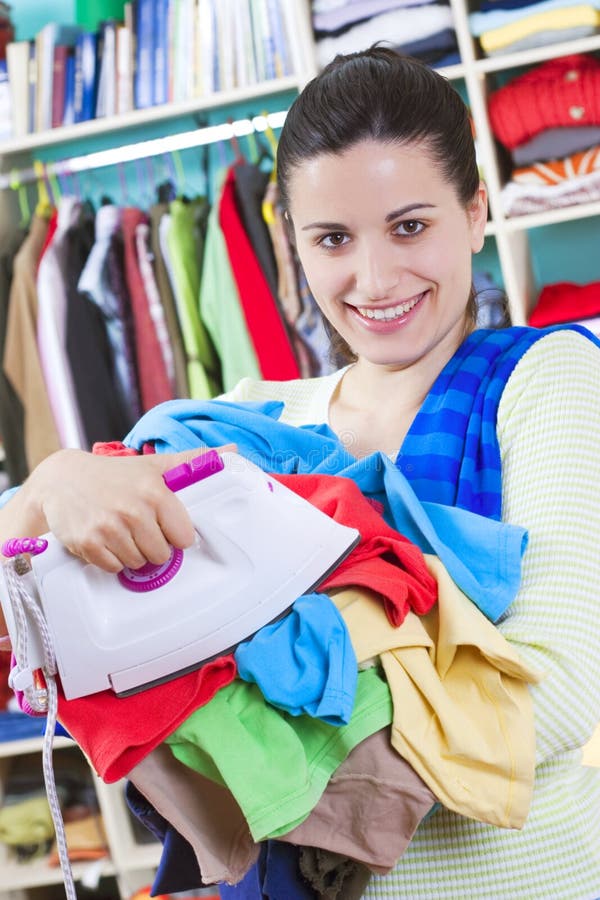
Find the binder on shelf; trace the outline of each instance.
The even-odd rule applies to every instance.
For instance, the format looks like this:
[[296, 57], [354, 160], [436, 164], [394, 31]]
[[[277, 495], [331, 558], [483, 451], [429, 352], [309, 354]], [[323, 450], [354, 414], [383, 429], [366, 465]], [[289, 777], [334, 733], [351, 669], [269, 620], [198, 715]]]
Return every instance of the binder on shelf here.
[[154, 13], [152, 0], [137, 0], [135, 30], [136, 56], [136, 65], [134, 77], [134, 93], [135, 109], [151, 107], [154, 102], [154, 86], [153, 65], [154, 43]]
[[62, 125], [72, 125], [75, 121], [74, 112], [75, 82], [75, 57], [74, 52], [67, 56], [65, 67], [65, 88], [64, 103], [63, 118]]
[[74, 119], [75, 123], [87, 121], [94, 118], [95, 112], [97, 77], [97, 34], [90, 32], [82, 32], [77, 40], [75, 48], [74, 97]]
[[154, 27], [153, 31], [154, 43], [153, 90], [153, 101], [155, 105], [167, 103], [169, 98], [169, 66], [171, 61], [169, 54], [169, 23], [172, 0], [154, 0]]

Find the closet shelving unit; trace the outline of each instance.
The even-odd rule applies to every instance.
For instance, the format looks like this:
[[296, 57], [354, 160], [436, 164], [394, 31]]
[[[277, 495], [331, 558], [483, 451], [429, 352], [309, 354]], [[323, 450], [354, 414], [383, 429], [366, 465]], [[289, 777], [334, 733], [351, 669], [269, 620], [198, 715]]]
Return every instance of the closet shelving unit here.
[[[549, 59], [576, 53], [600, 52], [600, 35], [492, 58], [483, 58], [468, 26], [468, 0], [449, 0], [453, 11], [461, 63], [439, 71], [453, 82], [464, 86], [476, 129], [480, 164], [489, 190], [490, 214], [486, 235], [495, 244], [503, 286], [508, 296], [513, 324], [524, 324], [541, 286], [535, 283], [530, 234], [533, 229], [587, 218], [590, 225], [590, 255], [600, 239], [600, 202], [590, 203], [538, 214], [506, 218], [501, 205], [502, 172], [500, 157], [487, 117], [487, 97], [496, 86], [496, 76], [530, 67]], [[4, 178], [15, 169], [30, 165], [37, 151], [49, 147], [64, 147], [63, 158], [69, 158], [69, 144], [77, 140], [79, 154], [82, 140], [93, 151], [95, 139], [117, 133], [124, 143], [131, 143], [136, 127], [155, 126], [159, 136], [161, 124], [187, 116], [198, 117], [210, 110], [228, 110], [238, 104], [298, 91], [317, 71], [307, 0], [284, 0], [299, 5], [302, 13], [296, 48], [297, 69], [294, 76], [267, 82], [246, 89], [214, 94], [202, 99], [170, 104], [29, 135], [0, 143], [0, 176]], [[93, 774], [99, 804], [104, 820], [110, 855], [101, 865], [101, 875], [115, 878], [120, 897], [127, 900], [136, 889], [151, 882], [161, 850], [156, 843], [142, 844], [136, 840], [133, 825], [125, 804], [122, 783], [107, 785]], [[22, 865], [13, 862], [7, 849], [0, 844], [0, 900], [43, 900], [62, 880], [60, 868], [50, 868], [44, 860]], [[3, 783], [13, 759], [24, 754], [38, 755], [41, 774], [41, 738], [0, 743], [0, 806], [3, 798]], [[55, 738], [55, 753], [79, 753], [69, 739]], [[87, 864], [74, 864], [75, 879], [81, 879]], [[0, 210], [11, 206], [0, 200]], [[597, 276], [600, 280], [600, 257]]]
[[[74, 862], [72, 866], [75, 879], [80, 881], [93, 873], [94, 880], [107, 877], [114, 877], [121, 897], [126, 898], [144, 885], [151, 883], [154, 870], [160, 857], [160, 847], [155, 843], [141, 844], [136, 841], [132, 821], [127, 810], [121, 784], [107, 785], [92, 772], [99, 809], [103, 819], [110, 855], [100, 861], [88, 862]], [[15, 861], [8, 847], [0, 843], [0, 897], [4, 900], [24, 900], [29, 897], [42, 896], [55, 886], [62, 883], [61, 866], [51, 867], [44, 857], [24, 862]], [[42, 739], [36, 737], [0, 743], [0, 807], [3, 800], [3, 786], [10, 770], [11, 763], [19, 757], [32, 756], [32, 771], [39, 771], [41, 779], [41, 755]], [[54, 755], [56, 760], [60, 754], [80, 754], [79, 750], [69, 738], [54, 737]]]

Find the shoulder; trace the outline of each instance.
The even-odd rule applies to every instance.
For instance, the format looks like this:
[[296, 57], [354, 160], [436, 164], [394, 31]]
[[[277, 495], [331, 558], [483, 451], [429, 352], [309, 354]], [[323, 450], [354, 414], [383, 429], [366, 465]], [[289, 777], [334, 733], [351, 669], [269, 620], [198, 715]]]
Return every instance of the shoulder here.
[[559, 389], [561, 394], [571, 394], [575, 398], [583, 391], [591, 390], [600, 400], [600, 343], [591, 333], [579, 328], [562, 328], [543, 331], [525, 351], [518, 361], [507, 383], [502, 399], [503, 404], [516, 399], [524, 393], [534, 392], [547, 394], [551, 389]]
[[564, 435], [566, 429], [586, 432], [586, 441], [592, 434], [600, 439], [600, 343], [588, 332], [572, 329], [562, 329], [544, 332], [520, 358], [505, 386], [498, 406], [497, 431], [500, 442], [505, 449], [517, 434], [545, 435], [547, 440], [549, 430]]

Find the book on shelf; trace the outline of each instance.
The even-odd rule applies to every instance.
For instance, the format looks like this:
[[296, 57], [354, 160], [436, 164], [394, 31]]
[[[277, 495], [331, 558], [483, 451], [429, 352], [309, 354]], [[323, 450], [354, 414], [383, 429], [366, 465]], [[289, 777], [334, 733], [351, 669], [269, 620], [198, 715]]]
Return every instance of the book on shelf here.
[[74, 92], [74, 119], [75, 123], [85, 122], [94, 118], [95, 113], [97, 82], [97, 33], [85, 31], [79, 35], [75, 47]]
[[154, 61], [153, 68], [153, 101], [155, 105], [163, 104], [169, 101], [169, 67], [170, 63], [169, 52], [169, 23], [172, 0], [154, 0], [154, 22], [153, 37], [154, 41], [153, 54]]
[[73, 49], [67, 45], [63, 44], [58, 44], [54, 46], [53, 57], [53, 68], [51, 98], [51, 127], [54, 128], [63, 125], [64, 121], [67, 72], [67, 63], [68, 57], [74, 53]]
[[21, 137], [29, 133], [29, 94], [30, 41], [26, 40], [8, 42], [6, 49], [6, 57], [8, 81], [11, 94], [12, 124], [12, 132], [14, 137]]
[[275, 48], [273, 36], [271, 29], [271, 21], [269, 17], [268, 0], [252, 0], [257, 7], [258, 17], [258, 35], [264, 46], [264, 77], [266, 81], [276, 77], [275, 58]]
[[75, 120], [74, 101], [75, 97], [75, 55], [74, 52], [68, 55], [66, 59], [65, 70], [65, 87], [63, 116], [62, 125], [72, 125]]
[[38, 69], [36, 57], [36, 41], [33, 39], [29, 41], [28, 87], [28, 98], [27, 105], [28, 121], [27, 132], [32, 134], [35, 130], [36, 100], [38, 76]]
[[252, 38], [252, 25], [249, 4], [250, 0], [243, 0], [234, 21], [235, 39], [236, 83], [238, 87], [246, 87], [257, 83], [257, 75], [255, 53]]
[[137, 0], [135, 7], [136, 18], [135, 23], [136, 48], [135, 53], [136, 62], [134, 76], [134, 101], [136, 109], [151, 107], [154, 102], [153, 54], [154, 50], [154, 17], [153, 0]]
[[116, 38], [116, 110], [117, 114], [128, 112], [133, 109], [133, 81], [132, 58], [132, 32], [126, 24], [117, 25]]
[[267, 0], [267, 4], [272, 42], [274, 69], [275, 73], [274, 77], [281, 78], [291, 74], [291, 69], [288, 44], [284, 28], [283, 15], [281, 8], [281, 0]]
[[218, 89], [222, 91], [230, 91], [235, 85], [233, 28], [234, 12], [230, 0], [221, 0], [216, 5], [216, 23], [218, 75]]
[[197, 95], [206, 96], [217, 90], [215, 58], [216, 38], [216, 18], [213, 6], [212, 0], [198, 0], [197, 17], [197, 36], [194, 49], [197, 61], [198, 79]]
[[5, 59], [0, 59], [0, 141], [9, 140], [13, 135], [13, 125], [12, 102], [8, 72], [8, 67]]
[[81, 28], [76, 25], [62, 25], [55, 22], [50, 22], [39, 31], [35, 38], [35, 51], [37, 72], [36, 79], [34, 131], [42, 131], [52, 128], [53, 99], [52, 92], [53, 88], [54, 50], [57, 45], [73, 47], [81, 33]]
[[116, 56], [117, 22], [113, 20], [108, 20], [100, 23], [97, 36], [96, 58], [97, 84], [95, 111], [95, 117], [98, 118], [115, 115], [117, 111], [117, 65]]
[[10, 18], [10, 7], [6, 4], [0, 2], [0, 61], [6, 61], [6, 48], [9, 43], [15, 40], [15, 36], [14, 27]]
[[261, 23], [261, 13], [257, 3], [252, 0], [250, 0], [250, 12], [252, 41], [255, 52], [257, 79], [258, 83], [266, 80], [267, 63], [265, 57], [265, 45], [262, 38]]
[[304, 14], [297, 4], [286, 2], [286, 0], [282, 0], [279, 4], [279, 10], [281, 15], [285, 45], [288, 51], [289, 69], [287, 74], [293, 75], [301, 73], [305, 67], [302, 55], [301, 42], [297, 39], [302, 27], [298, 17]]

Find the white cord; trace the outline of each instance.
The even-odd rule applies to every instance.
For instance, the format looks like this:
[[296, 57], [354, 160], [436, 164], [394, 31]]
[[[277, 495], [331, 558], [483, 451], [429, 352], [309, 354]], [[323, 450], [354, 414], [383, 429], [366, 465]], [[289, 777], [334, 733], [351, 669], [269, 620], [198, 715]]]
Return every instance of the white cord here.
[[[24, 576], [31, 569], [30, 564], [25, 557], [19, 556], [5, 563], [11, 608], [15, 625], [16, 646], [12, 649], [17, 663], [9, 678], [9, 684], [23, 691], [25, 698], [35, 712], [46, 712], [46, 723], [43, 742], [43, 772], [47, 796], [56, 836], [58, 854], [62, 872], [67, 900], [78, 900], [67, 845], [64, 824], [57, 793], [53, 765], [53, 740], [57, 721], [58, 699], [55, 677], [57, 670], [55, 657], [46, 620], [38, 603], [27, 590]], [[29, 624], [36, 629], [41, 644], [43, 661], [40, 667], [44, 676], [46, 688], [35, 685], [28, 655]]]

